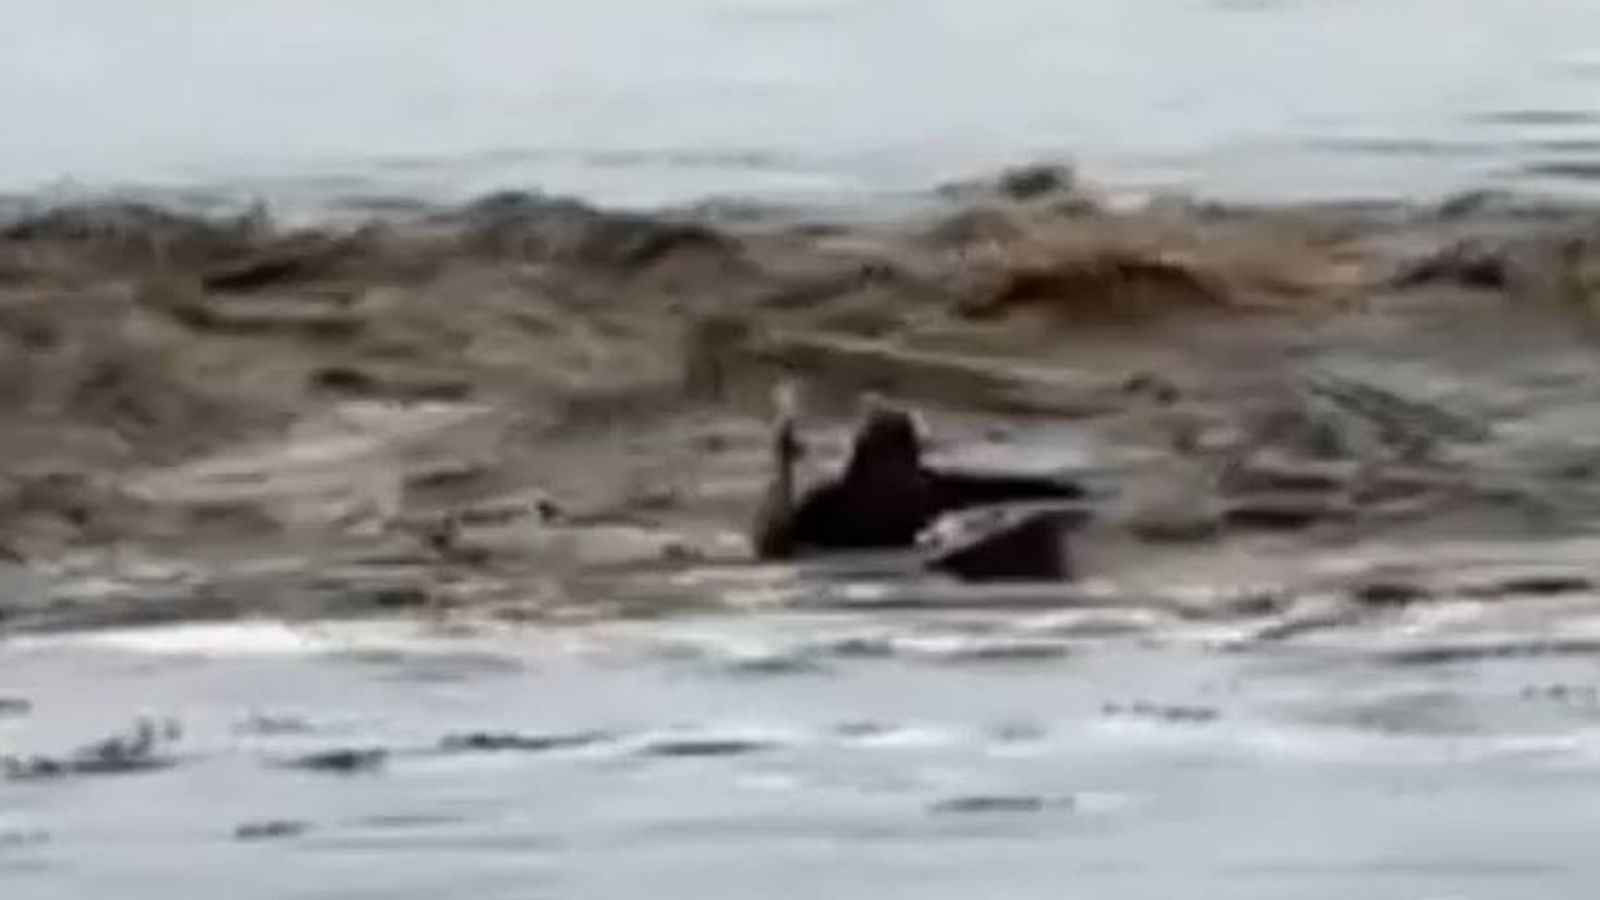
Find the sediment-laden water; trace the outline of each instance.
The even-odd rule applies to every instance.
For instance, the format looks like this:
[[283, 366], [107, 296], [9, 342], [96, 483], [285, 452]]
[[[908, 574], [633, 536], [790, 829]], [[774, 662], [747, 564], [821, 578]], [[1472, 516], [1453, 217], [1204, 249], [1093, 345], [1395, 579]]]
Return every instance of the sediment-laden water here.
[[[1012, 191], [930, 228], [735, 233], [503, 194], [421, 229], [279, 234], [268, 221], [207, 223], [114, 206], [17, 219], [4, 247], [8, 529], [1, 541], [0, 897], [42, 898], [810, 897], [1591, 898], [1600, 879], [1590, 787], [1600, 767], [1600, 629], [1594, 621], [1594, 373], [1583, 211], [1532, 216], [1490, 194], [1361, 223], [1161, 204], [1123, 216], [1044, 169], [1043, 198]], [[943, 181], [1033, 157], [1072, 158], [1110, 188], [1181, 186], [1211, 197], [1408, 199], [1488, 185], [1583, 196], [1600, 173], [1600, 6], [1583, 0], [1312, 2], [960, 0], [599, 0], [577, 6], [377, 0], [259, 4], [65, 0], [9, 11], [0, 36], [0, 203], [132, 187], [186, 209], [267, 199], [276, 213], [391, 213], [513, 185], [631, 206], [731, 197], [886, 209]], [[925, 580], [814, 582], [744, 565], [740, 537], [766, 440], [749, 416], [644, 409], [677, 390], [679, 302], [713, 298], [777, 329], [726, 355], [734, 381], [766, 354], [846, 393], [884, 379], [922, 400], [1081, 416], [1139, 417], [1125, 387], [1171, 377], [1180, 405], [1247, 439], [1247, 368], [1281, 369], [1290, 424], [1333, 441], [1332, 459], [1230, 470], [1304, 490], [1229, 509], [1307, 520], [1311, 539], [1235, 543], [1200, 494], [1179, 499], [1228, 540], [1191, 556], [1085, 555], [1087, 585], [983, 591]], [[1177, 310], [1205, 310], [1227, 328], [1146, 330], [1137, 363], [1064, 315], [987, 329], [978, 313], [1088, 297], [1079, 313], [1137, 298], [1122, 276]], [[1132, 485], [1138, 462], [1075, 419], [1031, 442], [1011, 427], [962, 425], [956, 443]], [[1336, 325], [1248, 337], [1243, 309], [1305, 310]], [[1401, 494], [1383, 515], [1438, 514], [1433, 528], [1383, 530], [1346, 498]], [[637, 398], [634, 420], [567, 434], [553, 425], [616, 399]], [[1079, 230], [1150, 237], [1116, 253], [1029, 238]], [[1312, 551], [1387, 565], [1362, 585], [1321, 571]], [[104, 630], [108, 624], [257, 614], [296, 620]], [[317, 623], [316, 618], [411, 610], [403, 622]], [[613, 581], [578, 576], [632, 561], [644, 575]], [[556, 421], [518, 430], [518, 416], [548, 405]], [[522, 626], [441, 626], [453, 614]], [[1538, 286], [1564, 247], [1558, 289]]]

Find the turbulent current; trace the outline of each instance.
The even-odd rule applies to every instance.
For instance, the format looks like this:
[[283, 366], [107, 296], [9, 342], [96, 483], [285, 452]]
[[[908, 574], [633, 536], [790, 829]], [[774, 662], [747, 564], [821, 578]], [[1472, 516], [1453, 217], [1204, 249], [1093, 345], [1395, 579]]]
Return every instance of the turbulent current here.
[[[400, 213], [510, 187], [637, 207], [733, 198], [891, 210], [941, 183], [1020, 161], [1069, 158], [1110, 188], [1183, 188], [1211, 198], [1427, 200], [1465, 188], [1524, 188], [1581, 200], [1600, 180], [1600, 2], [1584, 0], [598, 0], [572, 4], [508, 0], [59, 0], [9, 4], [0, 33], [0, 445], [0, 897], [257, 900], [967, 898], [1450, 900], [1596, 897], [1600, 694], [1594, 363], [1597, 231], [1579, 212], [1534, 216], [1490, 193], [1372, 222], [1161, 204], [1123, 215], [1048, 169], [936, 227], [741, 232], [506, 193], [419, 227], [301, 234], [256, 217], [207, 224], [133, 205], [12, 217], [15, 204], [126, 189], [193, 212], [266, 200], [277, 215]], [[676, 414], [679, 311], [714, 301], [776, 331], [732, 329], [729, 380], [744, 357], [800, 368], [844, 392], [885, 382], [938, 399], [1171, 428], [1175, 500], [1154, 489], [1143, 539], [1178, 541], [1160, 560], [1109, 547], [1123, 584], [1019, 587], [1008, 610], [963, 587], [902, 579], [877, 592], [808, 582], [767, 604], [713, 603], [712, 576], [760, 582], [739, 534], [767, 456], [763, 422]], [[1250, 438], [1257, 419], [1332, 460], [1266, 459], [1216, 504], [1201, 437]], [[1333, 583], [1295, 540], [1184, 545], [1250, 521], [1383, 557], [1377, 581]], [[1135, 360], [1084, 327], [1143, 299], [1154, 324]], [[1307, 590], [1191, 604], [1184, 579], [1236, 586], [1260, 574]], [[610, 593], [583, 565], [635, 574], [649, 602]], [[966, 424], [967, 443], [1023, 447], [1015, 428]], [[1132, 485], [1145, 457], [1113, 450], [1100, 476]], [[1051, 466], [1089, 432], [1074, 422], [1040, 447]], [[1292, 312], [1250, 344], [1242, 310]]]

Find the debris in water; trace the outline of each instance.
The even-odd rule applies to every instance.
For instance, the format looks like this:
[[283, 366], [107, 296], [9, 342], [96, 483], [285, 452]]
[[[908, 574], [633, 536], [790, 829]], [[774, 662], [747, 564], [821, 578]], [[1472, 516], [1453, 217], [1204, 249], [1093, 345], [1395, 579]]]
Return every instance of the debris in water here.
[[1485, 585], [1469, 587], [1462, 591], [1465, 596], [1488, 599], [1511, 596], [1528, 596], [1547, 597], [1594, 591], [1597, 585], [1594, 580], [1579, 574], [1549, 573], [1512, 576]]
[[1072, 810], [1075, 806], [1075, 800], [1071, 796], [1051, 797], [1038, 795], [1024, 794], [1020, 795], [973, 795], [954, 797], [936, 802], [929, 807], [929, 812], [936, 815], [1036, 814], [1053, 809]]
[[1055, 660], [1069, 655], [1071, 651], [1068, 642], [1041, 638], [1003, 638], [963, 642], [934, 654], [939, 660], [955, 662], [1029, 662]]
[[828, 667], [813, 656], [798, 652], [791, 653], [749, 654], [732, 660], [726, 664], [726, 671], [737, 675], [756, 676], [777, 676], [825, 673]]
[[613, 735], [605, 732], [593, 731], [567, 734], [526, 735], [514, 733], [471, 732], [446, 736], [440, 743], [439, 750], [452, 753], [491, 752], [519, 752], [536, 753], [589, 746], [612, 739]]
[[249, 842], [284, 839], [301, 836], [312, 828], [308, 822], [289, 820], [270, 820], [261, 822], [242, 824], [235, 829], [234, 834], [235, 840]]
[[39, 780], [81, 775], [108, 775], [138, 773], [168, 768], [176, 764], [176, 759], [158, 752], [162, 744], [176, 741], [182, 734], [177, 722], [170, 720], [161, 723], [149, 718], [139, 718], [130, 733], [111, 737], [80, 749], [65, 757], [0, 757], [0, 768], [9, 780]]
[[1402, 606], [1428, 599], [1429, 591], [1423, 586], [1398, 580], [1373, 580], [1356, 586], [1351, 591], [1352, 598], [1363, 605], [1383, 607]]
[[1600, 655], [1600, 640], [1585, 638], [1541, 639], [1428, 644], [1397, 649], [1380, 654], [1382, 660], [1396, 666], [1413, 666], [1446, 665], [1500, 659], [1588, 656]]
[[312, 753], [287, 762], [287, 767], [309, 771], [339, 774], [350, 774], [376, 771], [385, 765], [390, 755], [388, 750], [380, 748], [357, 749], [352, 747]]
[[752, 754], [770, 749], [773, 745], [768, 741], [744, 738], [691, 737], [676, 737], [653, 740], [641, 749], [641, 753], [648, 756], [670, 758], [720, 757]]

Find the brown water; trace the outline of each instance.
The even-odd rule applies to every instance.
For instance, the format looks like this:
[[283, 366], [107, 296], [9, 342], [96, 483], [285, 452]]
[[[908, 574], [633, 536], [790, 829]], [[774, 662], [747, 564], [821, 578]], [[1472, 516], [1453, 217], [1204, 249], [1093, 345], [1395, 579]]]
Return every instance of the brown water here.
[[[821, 897], [1590, 898], [1600, 880], [1591, 846], [1600, 814], [1587, 791], [1600, 771], [1594, 597], [1576, 595], [1561, 614], [1495, 617], [1472, 605], [1432, 607], [1288, 644], [1234, 643], [1237, 632], [1130, 616], [778, 614], [447, 637], [408, 626], [194, 628], [0, 642], [0, 756], [58, 755], [126, 728], [142, 712], [181, 723], [166, 769], [119, 775], [0, 781], [0, 897], [234, 898]], [[201, 203], [259, 196], [304, 210], [445, 199], [515, 183], [646, 205], [737, 193], [800, 202], [881, 200], [1024, 157], [1068, 154], [1114, 182], [1268, 196], [1419, 196], [1488, 183], [1581, 194], [1592, 182], [1600, 139], [1600, 4], [1578, 0], [1352, 0], [1321, 2], [847, 0], [775, 2], [600, 0], [559, 9], [493, 0], [450, 6], [413, 0], [291, 0], [270, 4], [61, 0], [10, 11], [0, 37], [0, 105], [13, 125], [0, 142], [0, 189], [25, 193], [138, 184]], [[304, 753], [343, 748], [388, 751], [378, 769], [344, 775], [284, 766]], [[449, 742], [473, 734], [516, 736], [498, 752]], [[1564, 419], [1524, 437], [1566, 445], [1573, 425]]]
[[201, 202], [262, 195], [288, 207], [356, 206], [448, 198], [505, 185], [535, 185], [615, 202], [656, 204], [733, 194], [806, 201], [881, 199], [1033, 156], [1070, 156], [1099, 177], [1131, 185], [1191, 185], [1213, 193], [1283, 196], [1417, 196], [1490, 183], [1564, 192], [1589, 191], [1600, 168], [1600, 6], [1588, 0], [1096, 0], [1092, 2], [923, 0], [599, 0], [559, 9], [503, 0], [450, 5], [424, 0], [290, 0], [268, 4], [221, 4], [188, 0], [64, 0], [9, 8], [0, 41], [0, 105], [10, 125], [0, 146], [0, 191], [152, 186]]

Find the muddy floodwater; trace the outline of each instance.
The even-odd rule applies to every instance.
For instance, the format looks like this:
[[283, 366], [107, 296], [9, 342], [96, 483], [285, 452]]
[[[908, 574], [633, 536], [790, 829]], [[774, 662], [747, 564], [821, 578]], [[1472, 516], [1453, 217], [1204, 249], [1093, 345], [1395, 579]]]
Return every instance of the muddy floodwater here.
[[[1600, 819], [1591, 788], [1600, 769], [1600, 687], [1593, 653], [1511, 630], [1460, 642], [1419, 621], [1406, 639], [1337, 635], [1308, 646], [1225, 651], [1226, 633], [1091, 638], [1092, 621], [830, 615], [694, 618], [663, 625], [441, 635], [412, 624], [199, 626], [17, 641], [0, 658], [0, 693], [22, 692], [32, 709], [0, 721], [7, 746], [53, 755], [105, 737], [137, 713], [166, 721], [152, 771], [25, 778], [0, 785], [0, 882], [10, 898], [153, 897], [221, 892], [237, 898], [850, 897], [1346, 898], [1588, 897], [1600, 876], [1591, 843]], [[1567, 623], [1565, 638], [1597, 632], [1580, 620]]]
[[[115, 204], [43, 210], [0, 231], [0, 428], [0, 895], [9, 898], [660, 898], [836, 897], [1591, 898], [1600, 880], [1592, 784], [1600, 773], [1600, 518], [1594, 214], [1471, 195], [1440, 209], [1214, 209], [1199, 202], [1119, 211], [1057, 169], [1031, 169], [952, 200], [943, 218], [888, 227], [743, 225], [652, 217], [533, 195], [496, 195], [443, 218], [306, 231]], [[959, 584], [918, 567], [913, 550], [850, 560], [755, 561], [744, 529], [772, 477], [768, 387], [799, 387], [807, 484], [839, 470], [859, 397], [884, 392], [925, 414], [931, 460], [1072, 478], [1083, 488], [1083, 530], [1047, 536], [1071, 561], [1058, 582]]]
[[[0, 39], [0, 750], [0, 897], [255, 900], [965, 898], [1272, 900], [1588, 900], [1600, 892], [1600, 438], [1600, 4], [1590, 0], [709, 0], [585, 2], [60, 0], [7, 10]], [[775, 559], [817, 535], [888, 532], [923, 542], [845, 559]], [[934, 521], [949, 500], [1004, 481], [1056, 499]], [[872, 418], [901, 423], [899, 468], [850, 464]], [[835, 492], [825, 528], [791, 528], [819, 489]]]

